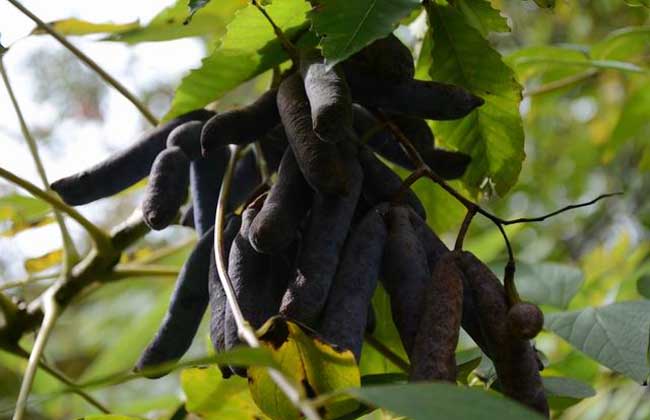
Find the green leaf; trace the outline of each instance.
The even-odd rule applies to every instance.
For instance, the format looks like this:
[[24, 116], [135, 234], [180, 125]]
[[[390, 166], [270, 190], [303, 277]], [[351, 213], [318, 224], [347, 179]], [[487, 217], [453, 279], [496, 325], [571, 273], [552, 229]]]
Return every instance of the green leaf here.
[[[184, 113], [204, 106], [216, 100], [240, 84], [283, 62], [288, 58], [275, 36], [273, 29], [259, 11], [251, 4], [236, 13], [235, 17], [227, 27], [227, 31], [214, 51], [202, 61], [201, 67], [192, 71], [184, 77], [174, 96], [170, 110], [163, 119], [169, 119]], [[265, 8], [277, 25], [289, 36], [305, 22], [305, 14], [309, 8], [308, 3], [303, 1], [277, 1]]]
[[[352, 352], [333, 347], [314, 332], [298, 325], [278, 315], [268, 320], [257, 332], [262, 345], [270, 351], [283, 372], [299, 391], [303, 397], [315, 397], [343, 389], [360, 386], [360, 374]], [[273, 419], [299, 419], [301, 415], [271, 378], [267, 369], [256, 367], [248, 367], [249, 386], [253, 398], [262, 411]], [[355, 401], [338, 394], [335, 398], [329, 398], [318, 410], [326, 418], [334, 418], [352, 412], [359, 407]]]
[[199, 10], [192, 10], [192, 20], [187, 20], [190, 13], [187, 0], [177, 0], [173, 5], [164, 9], [153, 18], [147, 25], [141, 26], [129, 31], [112, 35], [106, 40], [124, 42], [130, 44], [155, 41], [164, 41], [193, 36], [209, 35], [217, 37], [223, 35], [227, 24], [232, 20], [237, 10], [245, 7], [248, 2], [244, 0], [221, 0], [209, 3]]
[[115, 414], [104, 414], [100, 415], [92, 415], [83, 417], [78, 419], [79, 420], [139, 420], [143, 419], [140, 417], [136, 417], [116, 414]]
[[[120, 33], [135, 29], [139, 27], [138, 21], [134, 22], [119, 24], [109, 22], [103, 23], [94, 23], [75, 18], [70, 18], [53, 21], [47, 24], [61, 34], [68, 36], [73, 36], [103, 33]], [[36, 27], [29, 35], [41, 35], [48, 33], [40, 27]]]
[[650, 115], [650, 82], [639, 88], [637, 91], [628, 96], [622, 108], [621, 114], [611, 136], [607, 146], [614, 152], [618, 146], [635, 137], [645, 139], [650, 131], [650, 120], [647, 115]]
[[405, 17], [420, 4], [420, 0], [319, 0], [313, 10], [309, 13], [314, 29], [321, 39], [320, 45], [327, 63], [334, 65], [352, 55], [377, 39], [383, 38], [390, 34], [401, 19]]
[[588, 66], [589, 58], [586, 51], [576, 48], [543, 45], [523, 48], [507, 56], [505, 60], [515, 71], [519, 80], [526, 81], [534, 77], [540, 77], [546, 82], [557, 80], [571, 76], [584, 71], [584, 67]]
[[468, 25], [460, 13], [449, 7], [430, 4], [428, 8], [432, 32], [432, 62], [429, 72], [432, 80], [463, 86], [473, 93], [485, 99], [486, 103], [461, 120], [434, 122], [434, 132], [444, 142], [472, 156], [472, 162], [462, 180], [473, 193], [480, 189], [487, 178], [498, 194], [503, 195], [516, 183], [524, 156], [524, 136], [521, 118], [519, 114], [519, 103], [521, 99], [521, 86], [517, 83], [511, 70], [502, 60], [500, 54], [490, 46], [477, 30]]
[[[392, 318], [390, 303], [390, 299], [383, 286], [379, 285], [375, 291], [372, 300], [372, 305], [375, 312], [376, 326], [372, 336], [404, 360], [408, 360], [407, 356]], [[390, 373], [402, 373], [401, 369], [388, 360], [380, 353], [371, 346], [364, 343], [360, 360], [359, 369], [363, 375], [368, 375]]]
[[499, 10], [493, 8], [489, 1], [485, 0], [458, 0], [455, 5], [463, 15], [467, 23], [479, 31], [484, 38], [491, 32], [509, 32], [510, 29], [507, 23], [507, 19], [501, 15]]
[[50, 211], [50, 206], [44, 201], [31, 197], [18, 194], [11, 194], [0, 197], [0, 222], [7, 220], [15, 221], [16, 220], [27, 220], [40, 218]]
[[617, 30], [608, 35], [605, 39], [595, 44], [591, 49], [592, 58], [604, 60], [613, 60], [626, 61], [638, 57], [643, 57], [650, 49], [650, 27], [630, 27]]
[[414, 420], [429, 420], [434, 419], [457, 420], [477, 419], [486, 418], [486, 413], [489, 413], [489, 417], [501, 420], [542, 420], [542, 416], [513, 401], [482, 390], [440, 383], [421, 383], [417, 384], [378, 386], [346, 390], [347, 394], [375, 407], [380, 407]]
[[594, 389], [588, 384], [582, 381], [573, 378], [563, 377], [543, 377], [543, 381], [545, 392], [551, 408], [562, 410], [567, 408], [572, 405], [576, 404], [586, 398], [592, 397], [597, 394]]
[[550, 314], [546, 316], [545, 327], [563, 338], [576, 348], [607, 367], [631, 378], [640, 383], [645, 381], [650, 371], [646, 357], [650, 327], [650, 301], [631, 301], [629, 302], [617, 303], [597, 308], [587, 308], [583, 310]]
[[637, 281], [637, 290], [639, 294], [648, 299], [650, 299], [650, 274], [645, 274], [647, 275], [642, 275]]
[[643, 7], [650, 8], [650, 0], [624, 0], [627, 5], [633, 7]]
[[189, 413], [195, 414], [206, 420], [219, 419], [246, 420], [256, 418], [263, 419], [267, 418], [260, 410], [253, 400], [248, 390], [248, 384], [246, 380], [237, 376], [224, 380], [218, 367], [211, 366], [206, 368], [197, 368], [185, 369], [181, 374], [181, 386], [186, 397], [186, 408]]
[[581, 270], [571, 266], [554, 263], [540, 263], [532, 264], [517, 262], [516, 283], [518, 291], [525, 300], [538, 304], [550, 305], [559, 308], [566, 309], [572, 299], [580, 289], [584, 281], [584, 276]]

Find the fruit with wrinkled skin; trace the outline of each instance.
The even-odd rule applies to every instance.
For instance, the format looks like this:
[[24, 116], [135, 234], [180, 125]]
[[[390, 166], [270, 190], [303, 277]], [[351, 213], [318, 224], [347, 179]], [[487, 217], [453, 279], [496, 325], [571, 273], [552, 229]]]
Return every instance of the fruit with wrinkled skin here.
[[343, 62], [343, 65], [346, 71], [353, 71], [381, 76], [387, 80], [394, 82], [398, 82], [413, 79], [415, 72], [415, 67], [412, 53], [395, 35], [391, 34], [386, 37], [376, 40]]
[[128, 188], [144, 178], [149, 174], [155, 159], [165, 148], [167, 137], [174, 128], [188, 121], [205, 121], [215, 113], [200, 109], [185, 114], [146, 132], [129, 147], [111, 156], [107, 159], [81, 172], [58, 180], [52, 183], [51, 187], [67, 204], [76, 206], [93, 202], [99, 199], [114, 195]]
[[300, 223], [308, 211], [313, 193], [300, 171], [290, 148], [287, 148], [280, 164], [277, 181], [271, 188], [262, 208], [255, 218], [250, 228], [249, 239], [252, 246], [259, 252], [269, 254], [277, 254], [283, 252], [294, 240]]
[[411, 355], [411, 369], [409, 377], [411, 381], [430, 381], [435, 380], [455, 383], [457, 374], [455, 351], [458, 341], [462, 315], [463, 293], [463, 286], [462, 275], [456, 264], [455, 256], [449, 252], [440, 258], [429, 281], [425, 293], [423, 309], [417, 334]]
[[513, 305], [509, 310], [507, 315], [508, 321], [508, 326], [511, 333], [516, 336], [523, 339], [532, 339], [537, 336], [543, 327], [544, 323], [544, 315], [538, 306], [534, 304], [526, 302], [520, 302]]
[[152, 168], [142, 204], [142, 212], [145, 223], [153, 230], [162, 230], [172, 223], [187, 196], [187, 191], [189, 183], [189, 173], [190, 161], [180, 148], [172, 147], [165, 150], [157, 156]]
[[291, 278], [282, 303], [281, 313], [311, 327], [315, 326], [325, 305], [332, 282], [334, 278], [345, 239], [348, 233], [359, 197], [363, 180], [363, 174], [357, 161], [352, 157], [346, 160], [348, 171], [351, 175], [351, 184], [347, 193], [341, 196], [337, 195], [327, 195], [315, 193], [310, 213], [303, 235], [297, 261], [295, 275]]
[[326, 340], [342, 348], [351, 350], [357, 362], [360, 358], [364, 334], [368, 318], [368, 306], [377, 285], [385, 241], [387, 236], [387, 231], [383, 216], [388, 206], [385, 202], [369, 211], [362, 221], [351, 231], [342, 253], [341, 261], [327, 298], [327, 304], [323, 311], [319, 331]]
[[324, 194], [343, 194], [347, 190], [350, 176], [346, 171], [343, 156], [337, 145], [321, 141], [313, 131], [310, 106], [305, 91], [302, 80], [298, 74], [294, 74], [283, 81], [280, 85], [277, 97], [278, 110], [291, 148], [302, 173], [307, 181], [315, 191]]
[[320, 139], [327, 142], [334, 143], [344, 140], [352, 128], [352, 102], [349, 90], [342, 70], [337, 66], [330, 68], [316, 50], [301, 54], [300, 61], [300, 72], [304, 82], [305, 91], [310, 103], [313, 130]]
[[407, 355], [411, 355], [417, 332], [420, 325], [420, 319], [423, 308], [424, 291], [431, 279], [431, 272], [428, 266], [425, 251], [417, 236], [409, 219], [409, 209], [405, 206], [393, 206], [388, 211], [385, 218], [388, 227], [388, 231], [382, 264], [381, 280], [390, 298], [391, 314]]
[[201, 148], [203, 156], [207, 157], [216, 150], [223, 148], [230, 144], [243, 145], [251, 143], [261, 138], [279, 123], [278, 109], [276, 103], [277, 92], [274, 88], [264, 93], [254, 102], [248, 106], [218, 114], [207, 121], [203, 127], [201, 134]]

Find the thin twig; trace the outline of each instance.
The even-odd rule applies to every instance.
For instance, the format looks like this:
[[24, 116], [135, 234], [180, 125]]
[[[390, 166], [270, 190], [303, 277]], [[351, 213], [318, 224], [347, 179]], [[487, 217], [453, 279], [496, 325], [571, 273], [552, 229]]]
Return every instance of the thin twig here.
[[62, 273], [52, 273], [54, 274], [39, 275], [27, 277], [19, 280], [0, 283], [0, 291], [18, 287], [22, 287], [30, 284], [46, 280], [51, 280], [59, 277]]
[[23, 420], [25, 415], [28, 399], [37, 369], [47, 342], [60, 312], [60, 308], [54, 296], [54, 291], [51, 287], [42, 297], [44, 317], [41, 327], [37, 335], [34, 345], [30, 354], [28, 363], [24, 374], [15, 409], [13, 420]]
[[48, 24], [39, 18], [17, 0], [8, 0], [11, 4], [36, 23], [38, 27], [42, 29], [53, 37], [99, 76], [103, 80], [114, 88], [136, 107], [147, 120], [154, 126], [158, 125], [158, 120], [142, 102], [124, 86], [118, 81], [107, 73], [103, 68], [67, 40], [67, 39]]
[[98, 248], [112, 248], [110, 238], [107, 234], [72, 207], [68, 205], [52, 194], [45, 191], [28, 181], [1, 167], [0, 168], [0, 177], [5, 179], [28, 191], [32, 195], [45, 201], [51, 205], [56, 209], [66, 214], [81, 225], [88, 233], [96, 244]]
[[515, 219], [507, 220], [500, 219], [501, 223], [505, 225], [517, 224], [521, 223], [540, 222], [564, 212], [575, 209], [588, 206], [593, 204], [602, 199], [607, 198], [614, 196], [622, 195], [625, 193], [621, 191], [618, 192], [602, 194], [595, 198], [587, 202], [575, 204], [568, 205], [560, 209], [554, 211], [545, 215], [537, 217], [525, 218], [519, 218]]
[[[260, 343], [251, 326], [244, 317], [238, 304], [233, 286], [226, 269], [223, 246], [223, 234], [226, 205], [229, 197], [235, 165], [240, 155], [240, 147], [234, 147], [231, 152], [231, 156], [223, 178], [219, 196], [215, 219], [214, 251], [219, 277], [227, 298], [228, 306], [232, 313], [235, 321], [240, 339], [251, 347], [256, 348], [260, 347]], [[271, 378], [292, 404], [310, 420], [319, 420], [321, 417], [308, 401], [303, 400], [300, 392], [280, 371], [268, 367], [268, 373]]]
[[474, 208], [467, 211], [466, 215], [462, 223], [461, 227], [457, 236], [454, 248], [456, 251], [462, 250], [464, 239], [466, 235], [472, 220], [476, 213], [476, 209]]
[[[30, 153], [34, 161], [37, 171], [46, 191], [51, 191], [50, 186], [43, 163], [42, 163], [36, 142], [27, 125], [14, 92], [4, 65], [4, 54], [0, 54], [0, 73], [14, 109], [18, 119], [22, 134], [29, 148]], [[65, 223], [64, 219], [58, 210], [53, 209], [55, 218], [61, 232], [64, 254], [64, 266], [63, 275], [68, 276], [75, 263], [79, 261], [79, 255]]]
[[127, 264], [113, 267], [113, 276], [119, 279], [130, 277], [176, 277], [179, 273], [179, 269], [167, 266], [151, 265]]
[[386, 346], [384, 344], [371, 334], [365, 334], [365, 341], [377, 351], [399, 368], [405, 372], [409, 373], [410, 369], [410, 364], [405, 360]]
[[283, 47], [290, 57], [293, 63], [296, 64], [298, 63], [298, 53], [296, 48], [294, 45], [279, 27], [275, 23], [271, 17], [262, 5], [256, 0], [251, 0], [251, 2], [262, 14], [270, 24], [272, 27], [276, 36], [280, 41]]

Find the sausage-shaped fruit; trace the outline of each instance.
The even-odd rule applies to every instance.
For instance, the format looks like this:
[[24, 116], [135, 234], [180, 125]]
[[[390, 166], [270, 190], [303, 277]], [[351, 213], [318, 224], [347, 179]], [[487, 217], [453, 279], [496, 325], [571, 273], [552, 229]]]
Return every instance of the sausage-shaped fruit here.
[[[181, 269], [169, 306], [161, 325], [153, 339], [143, 352], [135, 367], [136, 371], [180, 359], [191, 345], [208, 303], [208, 279], [211, 253], [213, 248], [213, 230], [210, 230], [200, 239]], [[167, 372], [151, 375], [153, 378], [165, 375]]]
[[234, 170], [232, 185], [230, 196], [227, 206], [227, 211], [233, 211], [242, 205], [261, 182], [261, 177], [258, 170], [254, 154], [252, 153], [246, 153], [237, 163]]
[[[211, 253], [208, 280], [208, 286], [210, 310], [210, 336], [214, 349], [217, 353], [225, 351], [225, 320], [227, 304], [227, 299], [217, 269], [214, 248]], [[223, 250], [225, 257], [226, 269], [228, 264], [228, 257], [232, 243], [240, 228], [241, 222], [241, 217], [236, 215], [231, 214], [226, 221], [223, 234]], [[232, 371], [228, 366], [220, 367], [224, 379], [232, 375]]]
[[524, 339], [533, 339], [541, 330], [544, 323], [544, 317], [542, 312], [537, 305], [527, 302], [520, 302], [513, 305], [509, 310], [507, 315], [509, 330], [515, 336]]
[[189, 121], [177, 127], [169, 133], [166, 144], [168, 148], [175, 146], [180, 148], [191, 161], [197, 160], [202, 157], [200, 140], [201, 132], [204, 122], [200, 121]]
[[252, 246], [259, 252], [269, 254], [277, 254], [283, 252], [295, 239], [298, 228], [310, 206], [313, 194], [311, 189], [305, 180], [295, 160], [293, 153], [288, 147], [281, 162], [276, 183], [272, 186], [260, 212], [256, 216], [250, 228], [249, 239]]
[[431, 81], [426, 81], [414, 79], [396, 83], [375, 76], [346, 69], [345, 75], [349, 85], [353, 100], [367, 107], [376, 107], [425, 119], [440, 120], [451, 120], [461, 118], [467, 115], [476, 108], [484, 103], [484, 100], [457, 86]]
[[356, 159], [351, 158], [346, 161], [351, 178], [351, 183], [347, 193], [341, 196], [315, 193], [311, 210], [301, 242], [301, 246], [297, 260], [295, 275], [290, 281], [282, 303], [281, 313], [289, 317], [297, 320], [311, 327], [315, 327], [318, 319], [325, 305], [329, 291], [337, 269], [342, 248], [349, 230], [359, 197], [363, 180], [363, 174]]
[[[240, 230], [233, 242], [229, 256], [228, 273], [232, 283], [236, 297], [244, 317], [254, 328], [258, 328], [269, 318], [278, 312], [281, 298], [285, 288], [274, 276], [273, 263], [270, 256], [258, 253], [250, 244], [248, 237], [250, 226], [254, 218], [259, 213], [259, 200], [253, 203], [243, 212]], [[225, 346], [228, 350], [239, 343], [236, 324], [231, 311], [226, 310]]]
[[300, 58], [300, 72], [304, 82], [304, 87], [310, 105], [313, 130], [320, 139], [327, 142], [335, 143], [344, 139], [352, 128], [352, 102], [349, 90], [342, 70], [337, 66], [331, 67], [326, 64], [323, 58], [315, 49], [302, 54]]
[[305, 178], [314, 190], [326, 194], [343, 194], [348, 187], [349, 175], [346, 171], [345, 164], [337, 145], [321, 141], [314, 132], [312, 126], [311, 113], [309, 104], [302, 80], [298, 74], [294, 74], [283, 81], [280, 86], [277, 97], [278, 110], [289, 142], [299, 167]]
[[462, 274], [456, 265], [455, 256], [450, 251], [439, 259], [425, 292], [423, 310], [411, 357], [410, 381], [428, 381], [437, 380], [455, 383], [457, 372], [455, 354], [461, 324], [463, 297], [463, 287]]
[[[487, 345], [481, 329], [479, 317], [469, 283], [463, 275], [463, 303], [462, 308], [463, 312], [461, 326], [469, 334], [472, 339], [488, 357], [491, 357], [491, 352]], [[433, 272], [438, 262], [442, 256], [449, 252], [446, 246], [424, 221], [412, 210], [410, 212], [410, 220], [413, 225], [414, 230], [425, 250], [430, 271]]]
[[376, 40], [351, 57], [343, 63], [344, 68], [349, 66], [355, 71], [377, 75], [394, 82], [398, 82], [413, 79], [415, 71], [413, 56], [410, 50], [395, 35], [391, 34], [389, 36]]
[[319, 330], [324, 338], [331, 343], [345, 349], [351, 350], [358, 363], [361, 353], [361, 349], [368, 316], [368, 307], [377, 284], [387, 232], [382, 213], [386, 211], [388, 205], [384, 203], [372, 209], [352, 231], [346, 242], [335, 278], [332, 284], [322, 316]]
[[179, 147], [171, 147], [160, 153], [153, 164], [142, 204], [143, 219], [152, 230], [162, 230], [171, 224], [186, 198], [189, 181], [189, 173], [190, 161]]
[[409, 209], [404, 206], [394, 206], [389, 209], [386, 215], [388, 230], [382, 266], [382, 283], [390, 298], [392, 317], [407, 354], [411, 356], [416, 335], [420, 326], [420, 320], [423, 308], [424, 292], [431, 278], [431, 271], [428, 266], [425, 251], [417, 236], [409, 218]]
[[165, 149], [166, 140], [170, 132], [179, 125], [191, 120], [205, 121], [215, 113], [202, 109], [187, 113], [172, 120], [143, 134], [133, 145], [111, 156], [107, 159], [83, 171], [71, 176], [57, 180], [51, 186], [68, 205], [81, 205], [114, 195], [138, 182], [149, 174], [156, 156]]
[[[221, 184], [229, 156], [229, 151], [226, 149], [214, 152], [209, 158], [200, 157], [192, 162], [190, 166], [190, 187], [194, 213], [193, 215], [197, 231], [200, 234], [208, 230], [214, 225], [216, 209]], [[238, 187], [233, 186], [233, 190]]]
[[[362, 167], [364, 173], [363, 194], [364, 198], [369, 202], [375, 204], [387, 201], [391, 201], [400, 190], [402, 186], [402, 180], [395, 173], [376, 157], [372, 151], [366, 147], [362, 147], [359, 153], [359, 161]], [[418, 198], [409, 188], [404, 195], [403, 202], [413, 208], [424, 220], [426, 217], [426, 213], [422, 204]]]
[[271, 89], [263, 94], [254, 102], [248, 106], [218, 114], [208, 120], [203, 127], [201, 135], [201, 146], [203, 155], [207, 157], [214, 151], [230, 144], [245, 145], [257, 140], [262, 137], [279, 123], [278, 109], [276, 103], [277, 90]]
[[478, 313], [482, 330], [499, 378], [504, 394], [535, 410], [548, 417], [549, 410], [541, 378], [539, 374], [539, 365], [535, 351], [528, 340], [516, 337], [509, 330], [507, 316], [508, 308], [505, 290], [494, 273], [471, 253], [465, 251], [457, 253], [457, 263], [470, 285]]

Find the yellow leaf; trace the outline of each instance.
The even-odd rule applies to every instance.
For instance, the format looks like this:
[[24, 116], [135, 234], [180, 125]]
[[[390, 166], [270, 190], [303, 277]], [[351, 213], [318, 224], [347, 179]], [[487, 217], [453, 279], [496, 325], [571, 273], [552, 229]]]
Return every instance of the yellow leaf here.
[[59, 249], [47, 253], [43, 255], [25, 260], [24, 265], [25, 268], [28, 273], [34, 273], [42, 271], [61, 263], [63, 255], [63, 249]]
[[[257, 334], [263, 346], [269, 349], [284, 373], [292, 381], [303, 397], [312, 398], [347, 388], [360, 386], [360, 374], [353, 355], [350, 351], [333, 347], [314, 332], [282, 317], [278, 316], [270, 319], [258, 330]], [[251, 366], [248, 370], [249, 386], [253, 398], [262, 411], [273, 419], [299, 419], [303, 417], [269, 377], [267, 369]], [[335, 418], [354, 411], [358, 406], [357, 402], [347, 397], [330, 398], [318, 409], [323, 418]]]
[[[84, 35], [100, 33], [120, 33], [139, 28], [139, 22], [137, 21], [122, 24], [108, 23], [94, 23], [74, 18], [69, 18], [67, 19], [57, 20], [49, 23], [55, 30], [64, 35]], [[31, 32], [32, 35], [39, 35], [47, 33], [42, 29], [38, 27]]]
[[16, 219], [7, 229], [0, 231], [0, 236], [7, 237], [11, 237], [21, 232], [29, 229], [41, 227], [50, 224], [56, 220], [51, 216], [45, 216], [40, 218], [31, 220], [26, 220]]

